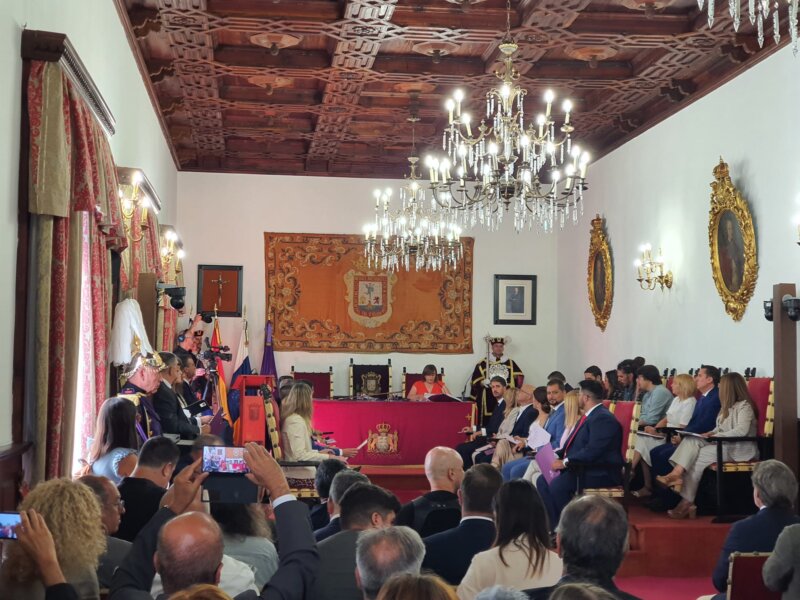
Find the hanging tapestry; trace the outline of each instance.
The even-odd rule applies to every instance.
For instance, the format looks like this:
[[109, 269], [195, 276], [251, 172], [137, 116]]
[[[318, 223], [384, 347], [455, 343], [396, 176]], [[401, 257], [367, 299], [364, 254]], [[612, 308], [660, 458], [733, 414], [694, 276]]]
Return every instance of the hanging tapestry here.
[[384, 353], [392, 352], [453, 354], [472, 353], [472, 296], [473, 238], [462, 238], [464, 256], [457, 268], [438, 271], [404, 271], [390, 273], [368, 265], [364, 253], [363, 237], [355, 235], [269, 233], [265, 234], [266, 292], [267, 319], [272, 318], [274, 325], [274, 349], [278, 351], [294, 350], [328, 352], [361, 352]]

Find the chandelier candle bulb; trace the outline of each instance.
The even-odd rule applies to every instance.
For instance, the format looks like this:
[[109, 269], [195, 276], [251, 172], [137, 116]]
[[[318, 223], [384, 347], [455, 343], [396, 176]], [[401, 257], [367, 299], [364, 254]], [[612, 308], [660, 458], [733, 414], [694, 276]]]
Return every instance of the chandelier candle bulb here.
[[449, 115], [449, 124], [453, 124], [454, 120], [453, 115], [455, 107], [455, 102], [451, 97], [446, 101], [445, 106]]

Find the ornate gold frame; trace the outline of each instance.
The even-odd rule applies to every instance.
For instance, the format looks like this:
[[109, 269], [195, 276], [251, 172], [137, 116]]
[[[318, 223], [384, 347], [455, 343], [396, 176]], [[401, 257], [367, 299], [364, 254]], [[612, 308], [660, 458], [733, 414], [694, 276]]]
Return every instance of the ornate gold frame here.
[[[610, 249], [604, 227], [604, 220], [599, 214], [591, 221], [592, 227], [591, 232], [587, 273], [587, 282], [589, 302], [597, 326], [604, 332], [608, 322], [613, 304], [613, 266]], [[595, 300], [594, 277], [595, 256], [599, 254], [604, 266], [605, 275], [604, 279], [605, 289], [605, 295], [602, 307], [598, 306]]]
[[[736, 321], [741, 320], [748, 304], [753, 295], [758, 273], [757, 252], [754, 225], [748, 204], [739, 191], [732, 183], [728, 166], [720, 157], [720, 161], [713, 171], [715, 181], [710, 184], [712, 190], [709, 217], [709, 245], [713, 279], [726, 311]], [[727, 210], [735, 216], [742, 235], [744, 263], [741, 283], [737, 291], [730, 291], [724, 280], [719, 261], [718, 238], [720, 219]]]

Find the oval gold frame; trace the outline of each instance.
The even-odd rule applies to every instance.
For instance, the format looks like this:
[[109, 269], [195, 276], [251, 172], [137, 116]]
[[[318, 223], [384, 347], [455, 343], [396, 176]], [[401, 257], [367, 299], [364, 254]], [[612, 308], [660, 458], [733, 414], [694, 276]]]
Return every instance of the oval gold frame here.
[[[591, 232], [587, 273], [587, 282], [589, 301], [596, 325], [604, 332], [610, 316], [613, 303], [613, 266], [610, 249], [604, 227], [604, 219], [598, 214], [591, 222], [592, 227]], [[601, 258], [604, 268], [604, 277], [605, 293], [602, 307], [598, 306], [595, 300], [594, 271], [595, 259], [598, 254]]]
[[[735, 321], [740, 321], [754, 292], [758, 273], [757, 252], [754, 225], [748, 204], [739, 191], [732, 183], [728, 166], [720, 157], [720, 161], [713, 171], [715, 181], [710, 184], [712, 190], [709, 217], [709, 245], [713, 279], [726, 311]], [[737, 290], [731, 291], [725, 282], [719, 260], [718, 236], [720, 220], [725, 212], [733, 213], [742, 235], [743, 264], [741, 282]]]

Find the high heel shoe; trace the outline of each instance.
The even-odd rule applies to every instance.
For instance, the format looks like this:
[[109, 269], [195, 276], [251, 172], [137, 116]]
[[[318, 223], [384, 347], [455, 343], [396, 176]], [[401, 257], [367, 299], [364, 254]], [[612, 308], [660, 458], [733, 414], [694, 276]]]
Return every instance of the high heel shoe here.
[[685, 519], [696, 519], [697, 506], [683, 501], [674, 509], [667, 511], [668, 516], [672, 519], [678, 520]]
[[676, 491], [678, 491], [682, 488], [683, 480], [682, 476], [671, 473], [663, 476], [658, 476], [656, 479], [657, 482], [665, 487], [671, 488]]

